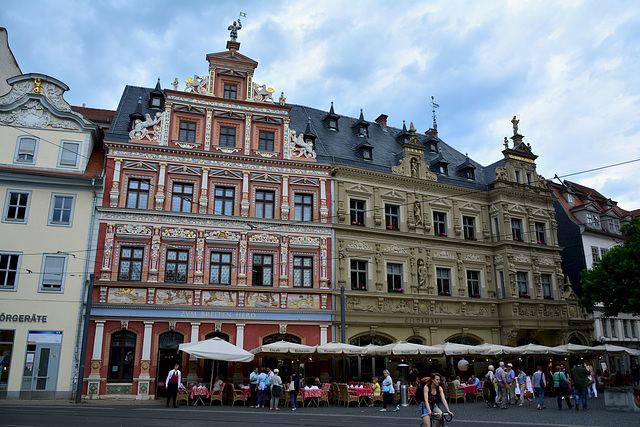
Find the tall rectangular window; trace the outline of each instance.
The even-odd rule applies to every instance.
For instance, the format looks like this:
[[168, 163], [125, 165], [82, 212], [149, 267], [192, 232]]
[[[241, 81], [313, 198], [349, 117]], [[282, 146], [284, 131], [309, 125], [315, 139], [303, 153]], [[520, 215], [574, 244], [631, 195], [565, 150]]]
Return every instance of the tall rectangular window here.
[[49, 216], [49, 225], [72, 225], [75, 196], [69, 195], [65, 195], [53, 194], [51, 204]]
[[179, 125], [179, 141], [188, 142], [195, 142], [196, 136], [196, 129], [197, 123], [192, 121], [180, 120]]
[[520, 299], [521, 298], [530, 298], [530, 296], [528, 286], [528, 273], [526, 272], [517, 272], [516, 275], [516, 280]]
[[135, 246], [132, 247], [128, 246], [122, 246], [120, 254], [119, 269], [118, 280], [125, 281], [140, 281], [142, 277], [141, 277], [143, 262], [144, 248]]
[[136, 209], [147, 209], [148, 205], [150, 185], [150, 181], [142, 179], [131, 178], [128, 182], [127, 197], [127, 208]]
[[637, 327], [636, 320], [632, 319], [630, 322], [630, 326], [632, 338], [637, 338], [638, 336], [637, 331]]
[[175, 212], [191, 212], [194, 195], [194, 188], [193, 184], [183, 183], [173, 183], [172, 190], [171, 206], [171, 210]]
[[220, 126], [220, 136], [219, 145], [227, 147], [235, 147], [236, 143], [235, 138], [236, 140], [236, 128], [229, 126]]
[[255, 207], [255, 217], [260, 218], [273, 219], [275, 210], [275, 192], [271, 191], [260, 190], [256, 190]]
[[210, 277], [209, 284], [218, 285], [231, 285], [232, 258], [232, 254], [224, 252], [212, 252], [210, 259]]
[[40, 279], [40, 285], [39, 292], [61, 292], [63, 289], [65, 274], [66, 256], [52, 255], [45, 254], [43, 257], [42, 273]]
[[546, 244], [546, 230], [545, 223], [537, 222], [535, 224], [536, 240], [538, 244]]
[[607, 338], [610, 337], [610, 332], [608, 319], [606, 318], [602, 318], [600, 319], [601, 323], [602, 331], [603, 336]]
[[4, 253], [0, 253], [0, 290], [15, 290], [16, 288], [19, 274], [20, 262], [20, 254], [3, 252]]
[[273, 286], [272, 280], [273, 274], [273, 255], [255, 254], [253, 255], [252, 272], [252, 286]]
[[298, 287], [313, 288], [313, 257], [303, 256], [293, 256], [293, 287]]
[[19, 223], [26, 223], [28, 217], [29, 203], [31, 192], [27, 191], [8, 190], [5, 202], [3, 221]]
[[520, 241], [524, 240], [523, 239], [523, 224], [522, 219], [514, 218], [512, 218], [511, 221], [512, 234], [513, 240]]
[[237, 92], [238, 86], [235, 84], [225, 83], [224, 86], [223, 98], [228, 99], [233, 99], [233, 100], [237, 99]]
[[473, 297], [480, 298], [480, 271], [475, 271], [467, 270], [467, 279], [468, 293], [469, 297]]
[[442, 268], [436, 268], [436, 277], [438, 292], [439, 295], [446, 296], [451, 296], [451, 274], [450, 269]]
[[495, 241], [498, 242], [500, 241], [500, 231], [499, 222], [498, 218], [494, 218], [494, 229]]
[[351, 268], [350, 270], [351, 278], [351, 290], [367, 290], [367, 261], [359, 260], [351, 260], [350, 264]]
[[350, 199], [350, 216], [351, 224], [354, 225], [365, 226], [365, 222], [366, 202], [361, 200]]
[[594, 263], [599, 261], [600, 259], [600, 252], [598, 247], [592, 246], [591, 245], [592, 262]]
[[463, 216], [463, 230], [464, 238], [468, 240], [477, 240], [476, 232], [475, 227], [475, 218], [473, 217], [467, 216]]
[[234, 199], [235, 189], [232, 187], [228, 187], [216, 186], [214, 192], [214, 215], [223, 215], [232, 216], [234, 211]]
[[64, 167], [77, 167], [78, 163], [79, 153], [80, 147], [80, 143], [77, 142], [63, 141], [61, 145], [58, 163], [59, 166]]
[[274, 151], [274, 132], [268, 131], [264, 131], [260, 130], [259, 133], [259, 150], [268, 151]]
[[440, 212], [433, 212], [433, 216], [434, 234], [441, 236], [447, 236], [447, 224], [446, 213]]
[[14, 161], [19, 163], [23, 163], [34, 164], [36, 156], [38, 144], [38, 139], [33, 137], [27, 136], [18, 138], [15, 156]]
[[610, 324], [611, 336], [613, 338], [617, 338], [616, 320], [614, 318], [610, 318], [609, 320]]
[[391, 230], [399, 230], [399, 225], [400, 221], [399, 216], [399, 206], [395, 205], [389, 205], [388, 203], [385, 207], [385, 217], [386, 229]]
[[166, 256], [166, 267], [164, 281], [174, 283], [187, 283], [188, 270], [189, 252], [188, 250], [167, 249]]
[[543, 298], [548, 299], [553, 299], [552, 282], [552, 275], [550, 274], [541, 274], [541, 281], [543, 294]]
[[623, 319], [622, 322], [624, 338], [630, 338], [630, 334], [629, 321], [628, 319]]
[[397, 292], [401, 293], [405, 290], [403, 289], [402, 268], [402, 264], [389, 263], [387, 266], [387, 278], [388, 292]]
[[296, 221], [313, 221], [313, 195], [309, 194], [301, 193], [296, 193], [294, 197], [294, 215]]

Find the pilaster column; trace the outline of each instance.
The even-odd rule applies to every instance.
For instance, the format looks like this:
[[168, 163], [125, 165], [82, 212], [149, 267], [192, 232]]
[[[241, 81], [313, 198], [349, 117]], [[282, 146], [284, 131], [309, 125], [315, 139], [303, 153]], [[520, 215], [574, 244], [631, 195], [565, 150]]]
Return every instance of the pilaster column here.
[[208, 178], [209, 168], [203, 168], [203, 170], [201, 186], [199, 202], [199, 213], [203, 214], [207, 214], [208, 198]]
[[240, 348], [244, 349], [244, 329], [246, 325], [247, 324], [236, 324], [236, 343], [235, 345]]
[[[87, 380], [87, 398], [91, 399], [99, 396], [101, 377], [100, 372], [102, 360], [101, 359], [103, 345], [105, 321], [95, 321], [95, 331], [92, 355], [90, 365], [90, 373]], [[84, 373], [81, 373], [80, 377], [83, 377]]]
[[165, 196], [165, 191], [166, 171], [167, 163], [160, 163], [160, 169], [159, 173], [157, 191], [155, 197], [155, 210], [162, 210], [164, 206]]
[[241, 217], [249, 217], [249, 209], [250, 205], [249, 198], [249, 172], [243, 172], [242, 189], [241, 212]]
[[114, 170], [113, 174], [112, 187], [110, 191], [110, 207], [117, 207], [119, 200], [119, 191], [120, 177], [121, 171], [122, 159], [115, 159], [115, 163]]
[[328, 344], [327, 343], [327, 332], [328, 326], [326, 325], [320, 325], [320, 345]]
[[326, 193], [326, 179], [320, 179], [320, 213], [321, 223], [326, 223], [328, 216], [327, 200]]
[[[196, 382], [198, 378], [197, 373], [197, 358], [193, 355], [189, 355], [189, 372], [186, 378], [186, 382]], [[191, 333], [190, 342], [193, 343], [197, 342], [199, 338], [199, 328], [201, 323], [197, 322], [191, 322]]]
[[247, 270], [246, 266], [247, 260], [247, 232], [240, 232], [240, 243], [239, 258], [240, 266], [238, 274], [238, 286], [245, 286], [247, 277], [246, 270]]
[[281, 215], [281, 219], [286, 220], [290, 219], [289, 218], [290, 207], [289, 200], [289, 175], [283, 175], [282, 194]]
[[144, 332], [142, 344], [141, 365], [141, 371], [138, 380], [138, 390], [136, 398], [138, 400], [145, 400], [150, 398], [149, 394], [150, 376], [149, 372], [151, 360], [152, 329], [154, 323], [153, 321], [144, 322]]
[[102, 266], [100, 276], [100, 280], [111, 280], [111, 265], [113, 252], [113, 248], [115, 232], [115, 224], [107, 224], [107, 229], [106, 229], [104, 245]]

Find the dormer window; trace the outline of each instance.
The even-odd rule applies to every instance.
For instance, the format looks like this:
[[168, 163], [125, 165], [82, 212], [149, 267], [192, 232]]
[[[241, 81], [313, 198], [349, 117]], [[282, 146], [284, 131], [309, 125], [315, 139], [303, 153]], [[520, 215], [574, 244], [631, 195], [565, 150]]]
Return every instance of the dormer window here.
[[444, 175], [448, 175], [448, 168], [447, 164], [441, 163], [438, 166], [438, 170], [440, 174]]
[[339, 116], [335, 113], [332, 101], [330, 110], [323, 120], [328, 129], [335, 131], [339, 130], [338, 126]]
[[429, 141], [427, 144], [427, 148], [429, 152], [436, 153], [438, 152], [438, 148], [437, 143], [436, 141]]
[[362, 156], [364, 160], [368, 160], [371, 161], [372, 159], [372, 149], [368, 147], [366, 147], [362, 149]]
[[223, 98], [227, 99], [231, 99], [233, 100], [237, 99], [237, 93], [238, 87], [236, 84], [226, 83], [225, 82], [224, 87]]
[[465, 172], [466, 176], [467, 179], [471, 180], [475, 180], [475, 174], [473, 169], [469, 168], [467, 168]]
[[160, 85], [160, 78], [158, 81], [154, 89], [150, 93], [150, 97], [149, 106], [150, 108], [161, 109], [163, 106], [164, 99], [164, 95]]
[[598, 215], [593, 213], [586, 213], [587, 225], [596, 228], [600, 228], [600, 219]]
[[337, 120], [333, 119], [329, 119], [328, 125], [330, 130], [338, 130], [338, 127]]
[[366, 128], [365, 127], [361, 127], [359, 130], [359, 136], [364, 137], [368, 137], [368, 133]]
[[159, 97], [151, 97], [150, 103], [150, 107], [153, 108], [161, 108], [161, 98]]
[[575, 203], [574, 195], [569, 193], [567, 193], [566, 198], [567, 203], [571, 205], [574, 205]]

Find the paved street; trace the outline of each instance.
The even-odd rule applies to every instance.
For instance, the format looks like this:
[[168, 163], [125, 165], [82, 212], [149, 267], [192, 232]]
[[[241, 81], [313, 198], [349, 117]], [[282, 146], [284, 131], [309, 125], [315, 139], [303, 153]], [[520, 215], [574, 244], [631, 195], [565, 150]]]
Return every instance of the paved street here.
[[[415, 427], [419, 425], [417, 405], [405, 406], [398, 412], [379, 413], [379, 408], [354, 407], [348, 408], [334, 406], [317, 408], [301, 408], [294, 412], [287, 408], [276, 411], [230, 406], [165, 408], [164, 403], [160, 401], [145, 402], [103, 401], [78, 404], [65, 402], [33, 401], [0, 401], [0, 425], [9, 426], [128, 426], [144, 427], [149, 426], [206, 425], [227, 426], [276, 424], [280, 426], [337, 426], [354, 427], [378, 425], [409, 426]], [[451, 404], [455, 417], [450, 426], [486, 427], [514, 425], [523, 426], [547, 426], [551, 427], [570, 426], [613, 426], [617, 427], [638, 426], [640, 418], [640, 413], [614, 413], [604, 410], [603, 399], [589, 401], [590, 411], [556, 410], [555, 399], [547, 399], [547, 409], [539, 411], [532, 407], [517, 407], [509, 406], [507, 410], [491, 409], [481, 402], [473, 404]]]

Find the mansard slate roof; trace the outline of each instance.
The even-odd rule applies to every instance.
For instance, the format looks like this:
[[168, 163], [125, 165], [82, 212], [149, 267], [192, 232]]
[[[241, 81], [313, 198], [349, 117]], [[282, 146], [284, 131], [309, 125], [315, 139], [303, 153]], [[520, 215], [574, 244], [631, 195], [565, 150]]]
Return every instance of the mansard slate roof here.
[[[305, 132], [310, 122], [315, 136], [315, 148], [318, 162], [341, 165], [391, 173], [392, 167], [398, 165], [402, 155], [401, 141], [397, 137], [403, 129], [391, 127], [384, 127], [375, 122], [368, 122], [368, 137], [359, 137], [353, 128], [362, 119], [335, 114], [339, 122], [338, 131], [329, 129], [324, 120], [331, 112], [301, 105], [287, 104], [290, 109], [290, 126], [298, 135]], [[449, 175], [438, 174], [434, 167], [429, 169], [436, 174], [439, 182], [482, 190], [491, 189], [495, 178], [495, 168], [504, 165], [503, 159], [485, 167], [470, 159], [464, 154], [456, 150], [434, 135], [427, 135], [416, 132], [415, 136], [424, 144], [433, 140], [437, 142], [439, 153], [433, 153], [425, 149], [425, 162], [429, 167], [440, 155], [449, 165]], [[149, 108], [150, 95], [153, 89], [133, 86], [126, 86], [109, 130], [105, 136], [105, 141], [127, 142], [129, 138], [130, 114], [135, 112], [141, 99], [142, 115], [148, 113], [153, 117], [160, 109]], [[373, 160], [369, 161], [362, 158], [361, 152], [357, 150], [365, 141], [372, 148]], [[475, 180], [470, 180], [457, 168], [461, 165], [469, 165], [475, 168]]]

